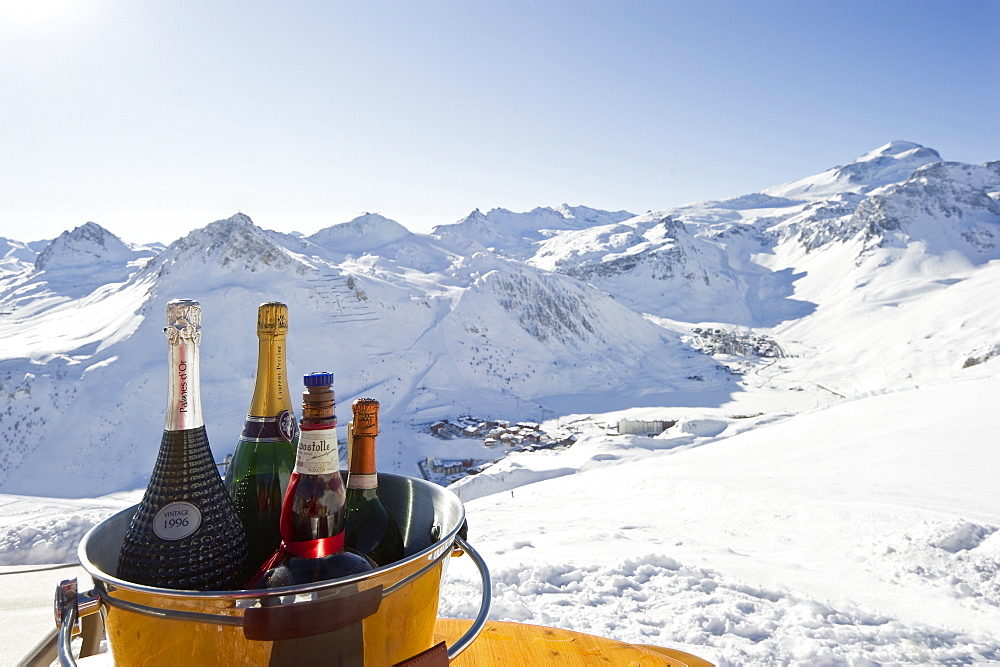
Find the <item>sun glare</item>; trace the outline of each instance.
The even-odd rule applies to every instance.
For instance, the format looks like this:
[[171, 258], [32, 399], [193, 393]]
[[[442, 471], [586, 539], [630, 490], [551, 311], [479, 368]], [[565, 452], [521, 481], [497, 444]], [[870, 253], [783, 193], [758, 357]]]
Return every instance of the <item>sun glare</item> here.
[[87, 4], [82, 0], [0, 0], [0, 29], [12, 29], [50, 25], [60, 25], [80, 14]]

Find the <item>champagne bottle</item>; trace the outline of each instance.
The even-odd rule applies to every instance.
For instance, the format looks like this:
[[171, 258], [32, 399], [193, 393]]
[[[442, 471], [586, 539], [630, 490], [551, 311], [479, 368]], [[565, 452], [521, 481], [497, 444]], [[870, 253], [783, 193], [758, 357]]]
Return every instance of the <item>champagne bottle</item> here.
[[136, 583], [164, 588], [195, 590], [226, 590], [236, 585], [246, 559], [246, 540], [244, 530], [218, 472], [206, 434], [201, 404], [199, 347], [201, 334], [201, 306], [196, 300], [175, 300], [167, 304], [167, 338], [169, 355], [168, 400], [165, 426], [156, 463], [146, 490], [122, 543], [117, 572], [118, 577]]
[[242, 433], [225, 475], [225, 485], [246, 531], [248, 546], [248, 567], [254, 572], [280, 545], [279, 523], [283, 499], [294, 464], [298, 429], [288, 389], [286, 366], [286, 341], [288, 329], [287, 307], [284, 303], [266, 302], [258, 307], [257, 332], [259, 343], [256, 380], [252, 399]]
[[346, 514], [345, 491], [339, 468], [339, 449], [336, 437], [335, 394], [332, 389], [333, 375], [329, 373], [313, 373], [304, 376], [303, 408], [295, 465], [284, 497], [280, 522], [281, 546], [248, 582], [248, 588], [273, 588], [336, 578], [370, 570], [373, 566], [363, 557], [344, 550]]
[[396, 522], [378, 496], [375, 447], [378, 433], [378, 420], [379, 402], [371, 398], [358, 398], [352, 405], [353, 412], [351, 452], [346, 496], [347, 508], [346, 547], [370, 558], [380, 567], [402, 559], [404, 554], [402, 537]]

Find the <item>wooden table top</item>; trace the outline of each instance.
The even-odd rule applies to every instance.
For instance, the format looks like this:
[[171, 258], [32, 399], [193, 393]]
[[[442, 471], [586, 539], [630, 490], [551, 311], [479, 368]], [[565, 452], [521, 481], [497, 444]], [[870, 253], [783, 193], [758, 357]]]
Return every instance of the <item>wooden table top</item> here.
[[[680, 650], [648, 645], [635, 645], [588, 634], [524, 623], [488, 621], [479, 636], [451, 663], [449, 667], [497, 667], [578, 666], [597, 665], [619, 667], [712, 667], [712, 663]], [[435, 641], [445, 641], [450, 644], [460, 638], [473, 622], [467, 619], [438, 619], [435, 626]], [[109, 652], [78, 659], [80, 667], [109, 667], [113, 664]]]
[[[612, 665], [626, 667], [711, 667], [711, 663], [683, 651], [646, 645], [634, 645], [592, 635], [531, 624], [495, 621], [488, 621], [479, 636], [450, 664], [455, 667], [483, 667], [533, 665]], [[465, 619], [438, 619], [435, 628], [436, 641], [452, 642], [458, 639], [473, 622]]]

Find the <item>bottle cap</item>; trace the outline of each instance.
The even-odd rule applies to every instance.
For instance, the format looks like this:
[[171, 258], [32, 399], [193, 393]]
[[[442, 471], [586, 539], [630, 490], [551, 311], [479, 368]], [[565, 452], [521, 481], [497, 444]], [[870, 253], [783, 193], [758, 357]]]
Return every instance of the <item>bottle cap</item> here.
[[265, 334], [278, 335], [287, 334], [288, 330], [288, 309], [286, 304], [279, 302], [266, 302], [261, 304], [258, 309], [257, 330], [257, 334]]
[[353, 425], [354, 436], [378, 436], [378, 413], [380, 405], [376, 399], [370, 398], [359, 398], [352, 403], [352, 407], [354, 419]]
[[303, 379], [305, 387], [315, 387], [332, 385], [334, 380], [334, 374], [329, 372], [316, 372], [304, 375]]
[[178, 338], [196, 339], [200, 338], [201, 326], [201, 307], [198, 301], [190, 299], [175, 299], [167, 303], [166, 310], [167, 327], [165, 329], [169, 341], [174, 341]]
[[380, 405], [379, 401], [373, 398], [362, 397], [355, 400], [352, 405], [355, 412], [364, 414], [377, 413], [379, 409]]

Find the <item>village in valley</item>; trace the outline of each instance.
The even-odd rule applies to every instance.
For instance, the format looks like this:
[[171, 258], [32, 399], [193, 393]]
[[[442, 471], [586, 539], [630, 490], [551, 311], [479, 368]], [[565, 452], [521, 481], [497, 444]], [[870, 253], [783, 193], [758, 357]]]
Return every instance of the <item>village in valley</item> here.
[[559, 433], [549, 433], [542, 429], [540, 423], [524, 421], [512, 424], [506, 420], [482, 419], [467, 415], [452, 420], [444, 419], [431, 423], [427, 427], [431, 434], [443, 440], [464, 438], [480, 440], [485, 447], [496, 450], [496, 455], [489, 458], [462, 457], [448, 458], [430, 456], [418, 462], [418, 466], [424, 479], [446, 486], [466, 476], [478, 474], [510, 453], [565, 449], [573, 445], [579, 434], [588, 429], [596, 429], [609, 435], [640, 435], [655, 436], [676, 424], [676, 420], [654, 420], [650, 421], [621, 419], [615, 424], [605, 424], [586, 417], [576, 423], [559, 427]]
[[468, 475], [477, 474], [510, 452], [519, 451], [533, 451], [543, 449], [562, 449], [570, 446], [577, 440], [573, 433], [556, 436], [551, 435], [542, 430], [539, 423], [526, 421], [513, 424], [506, 420], [482, 419], [466, 415], [453, 420], [444, 419], [431, 423], [428, 428], [431, 434], [445, 440], [457, 438], [479, 439], [487, 447], [497, 449], [497, 456], [485, 459], [428, 457], [418, 463], [419, 467], [424, 478], [439, 484], [448, 485]]

